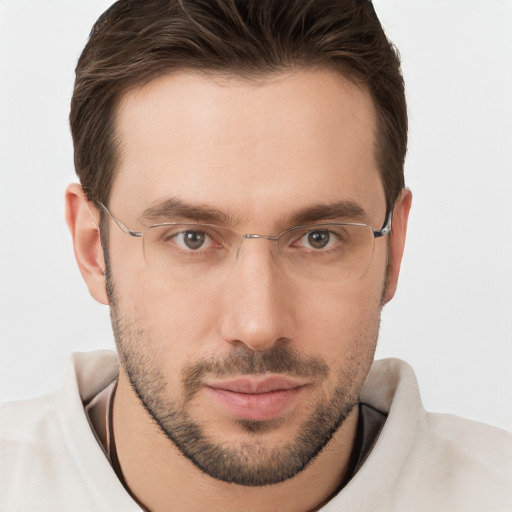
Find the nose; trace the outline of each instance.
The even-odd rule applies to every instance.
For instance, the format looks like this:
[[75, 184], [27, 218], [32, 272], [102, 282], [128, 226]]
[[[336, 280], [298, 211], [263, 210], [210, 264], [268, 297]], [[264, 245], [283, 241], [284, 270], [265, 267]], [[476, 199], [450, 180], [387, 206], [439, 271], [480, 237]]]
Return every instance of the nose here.
[[227, 277], [225, 299], [221, 324], [222, 336], [225, 341], [232, 344], [243, 344], [255, 351], [264, 351], [291, 338], [293, 322], [292, 306], [293, 300], [289, 295], [285, 277], [280, 270], [272, 241], [259, 239], [245, 239], [238, 252], [231, 274]]

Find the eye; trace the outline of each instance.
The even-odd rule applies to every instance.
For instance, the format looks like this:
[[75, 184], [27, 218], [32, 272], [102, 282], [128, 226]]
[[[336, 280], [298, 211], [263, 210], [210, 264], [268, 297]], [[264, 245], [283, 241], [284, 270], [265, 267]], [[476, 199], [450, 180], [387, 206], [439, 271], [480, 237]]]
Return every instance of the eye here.
[[214, 243], [212, 238], [204, 231], [192, 230], [188, 230], [177, 233], [173, 236], [174, 242], [178, 244], [181, 248], [193, 251], [210, 248]]
[[317, 230], [313, 231], [309, 231], [302, 236], [298, 241], [297, 244], [309, 248], [318, 250], [325, 249], [335, 244], [339, 241], [339, 236], [335, 233], [331, 231], [327, 230]]

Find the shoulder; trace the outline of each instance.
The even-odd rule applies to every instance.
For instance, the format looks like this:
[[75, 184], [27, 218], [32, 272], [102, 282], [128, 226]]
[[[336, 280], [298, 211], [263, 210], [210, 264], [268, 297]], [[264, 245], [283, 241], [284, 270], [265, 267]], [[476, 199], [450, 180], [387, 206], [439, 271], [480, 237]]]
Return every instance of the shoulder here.
[[39, 398], [0, 404], [0, 508], [10, 510], [24, 504], [29, 494], [25, 490], [44, 489], [52, 486], [56, 483], [64, 469], [72, 479], [74, 464], [73, 458], [67, 449], [61, 424], [58, 413], [58, 394], [54, 393]]
[[412, 506], [419, 510], [495, 512], [512, 510], [512, 434], [494, 427], [451, 415], [424, 412], [420, 413], [415, 439], [409, 449], [403, 470], [408, 473], [401, 476], [400, 481], [407, 484], [400, 499], [406, 510]]
[[45, 422], [55, 409], [56, 393], [53, 393], [32, 399], [7, 402], [0, 403], [0, 417], [2, 421], [0, 423], [0, 439], [18, 438], [21, 433], [20, 431], [32, 430], [37, 425], [41, 422]]
[[139, 510], [128, 495], [112, 470], [90, 426], [82, 404], [116, 376], [116, 359], [107, 353], [74, 354], [65, 373], [61, 389], [57, 392], [37, 398], [0, 404], [0, 510], [36, 510], [40, 511], [71, 510], [77, 511], [112, 510]]
[[461, 458], [466, 457], [468, 461], [485, 457], [495, 463], [501, 462], [512, 464], [512, 434], [496, 427], [450, 414], [443, 414], [426, 411], [423, 406], [416, 377], [411, 367], [406, 363], [397, 359], [386, 359], [375, 363], [369, 375], [363, 391], [366, 401], [378, 409], [388, 413], [387, 429], [409, 435], [408, 439], [413, 447], [415, 442], [422, 440], [432, 448], [439, 446], [446, 458], [448, 449], [458, 453]]
[[38, 451], [44, 450], [44, 447], [51, 443], [52, 439], [59, 438], [59, 429], [56, 411], [56, 392], [34, 399], [0, 403], [0, 452], [3, 460], [10, 458], [18, 452], [22, 445], [25, 449], [29, 448]]
[[[442, 444], [454, 445], [458, 446], [461, 451], [471, 454], [482, 451], [490, 455], [497, 451], [501, 452], [502, 455], [512, 455], [512, 434], [506, 431], [496, 427], [450, 414], [431, 413], [427, 413], [426, 417], [430, 433]], [[512, 462], [512, 457], [509, 457], [511, 464]], [[494, 454], [499, 457], [499, 453]]]
[[508, 495], [510, 508], [512, 509], [512, 434], [508, 432], [492, 426], [462, 418], [451, 414], [426, 413], [423, 427], [420, 431], [424, 437], [422, 445], [425, 452], [425, 460], [429, 462], [431, 471], [435, 470], [439, 478], [448, 485], [457, 486], [464, 484], [469, 490], [473, 484], [476, 488], [485, 489], [491, 494], [497, 494], [500, 489], [505, 490]]
[[426, 412], [423, 406], [414, 372], [406, 363], [396, 360], [377, 361], [370, 373], [362, 393], [362, 400], [387, 413], [388, 417], [373, 448], [362, 467], [339, 496], [335, 506], [343, 505], [352, 510], [406, 511], [495, 512], [512, 510], [512, 434], [494, 427], [451, 415]]

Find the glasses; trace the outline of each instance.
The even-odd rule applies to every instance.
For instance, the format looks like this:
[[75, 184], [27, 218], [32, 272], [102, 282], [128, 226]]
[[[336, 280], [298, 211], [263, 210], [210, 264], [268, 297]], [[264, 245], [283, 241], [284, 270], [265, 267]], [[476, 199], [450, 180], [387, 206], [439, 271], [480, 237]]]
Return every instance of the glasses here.
[[292, 276], [299, 275], [316, 280], [340, 282], [354, 281], [364, 276], [370, 267], [374, 251], [375, 239], [391, 233], [392, 213], [387, 214], [383, 227], [377, 231], [365, 224], [355, 223], [335, 222], [295, 226], [275, 236], [254, 234], [240, 234], [221, 226], [195, 223], [162, 223], [149, 226], [142, 232], [133, 231], [111, 213], [101, 202], [97, 201], [99, 205], [114, 221], [123, 232], [131, 237], [142, 238], [144, 257], [149, 268], [163, 277], [169, 276], [175, 279], [199, 279], [226, 275], [238, 257], [243, 241], [249, 239], [261, 239], [275, 243], [272, 248], [274, 259], [280, 270]]

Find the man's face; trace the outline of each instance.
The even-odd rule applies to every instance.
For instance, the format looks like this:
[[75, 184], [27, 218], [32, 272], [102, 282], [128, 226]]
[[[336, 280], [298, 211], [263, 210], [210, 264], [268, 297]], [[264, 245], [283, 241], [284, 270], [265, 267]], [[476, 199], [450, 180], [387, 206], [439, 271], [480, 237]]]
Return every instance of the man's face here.
[[[111, 302], [113, 324], [125, 377], [168, 438], [197, 466], [215, 478], [245, 485], [262, 485], [286, 480], [304, 468], [352, 413], [372, 361], [377, 338], [387, 261], [387, 239], [376, 239], [372, 264], [366, 274], [352, 282], [318, 279], [284, 271], [276, 257], [275, 242], [263, 239], [245, 239], [222, 277], [216, 276], [214, 267], [192, 279], [184, 272], [155, 272], [144, 253], [142, 240], [126, 236], [111, 222], [109, 238]], [[293, 220], [312, 208], [316, 213], [302, 222], [362, 221], [379, 230], [385, 218], [385, 198], [374, 155], [376, 116], [368, 92], [336, 74], [317, 70], [278, 75], [256, 82], [184, 73], [161, 77], [125, 95], [119, 108], [118, 125], [121, 158], [109, 205], [111, 212], [133, 230], [144, 231], [141, 213], [172, 198], [174, 207], [154, 218], [155, 222], [209, 222], [214, 211], [216, 223], [242, 234], [276, 235], [298, 223]], [[359, 206], [362, 214], [327, 212], [327, 207], [350, 202]]]

